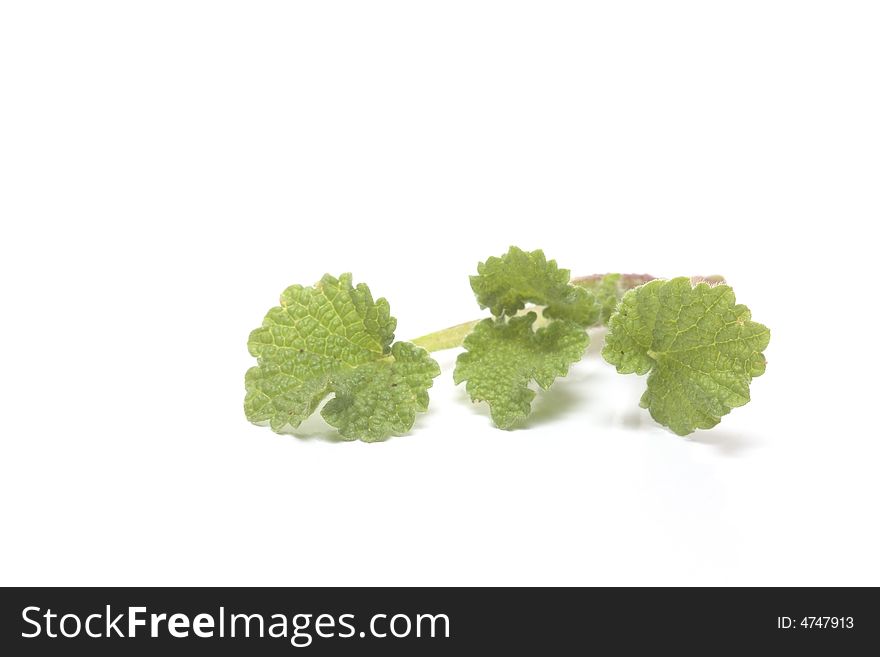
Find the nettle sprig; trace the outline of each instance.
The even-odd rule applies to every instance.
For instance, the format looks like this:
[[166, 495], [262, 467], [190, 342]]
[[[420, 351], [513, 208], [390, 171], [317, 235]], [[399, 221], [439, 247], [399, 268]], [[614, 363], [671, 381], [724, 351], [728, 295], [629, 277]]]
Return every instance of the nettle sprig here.
[[353, 285], [350, 273], [337, 278], [327, 275], [313, 287], [291, 286], [281, 295], [281, 305], [270, 309], [261, 327], [252, 332], [247, 345], [258, 363], [246, 373], [245, 413], [251, 422], [269, 425], [276, 432], [293, 431], [331, 395], [321, 412], [327, 422], [338, 429], [343, 439], [372, 442], [409, 432], [417, 414], [428, 409], [428, 390], [441, 369], [428, 352], [463, 346], [452, 375], [456, 384], [464, 383], [473, 402], [488, 402], [494, 425], [507, 430], [521, 425], [531, 412], [532, 381], [545, 390], [583, 357], [590, 340], [588, 329], [604, 325], [608, 328], [602, 355], [621, 374], [649, 375], [640, 403], [656, 421], [680, 435], [714, 427], [731, 409], [749, 402], [751, 380], [764, 373], [770, 329], [751, 320], [749, 308], [737, 303], [732, 289], [719, 277], [659, 279], [643, 275], [606, 274], [575, 278], [538, 250], [529, 253], [513, 246], [504, 256], [488, 258], [470, 279], [479, 307], [489, 310], [491, 317], [461, 324], [406, 342], [394, 342], [395, 320], [384, 297], [374, 301], [366, 284]]

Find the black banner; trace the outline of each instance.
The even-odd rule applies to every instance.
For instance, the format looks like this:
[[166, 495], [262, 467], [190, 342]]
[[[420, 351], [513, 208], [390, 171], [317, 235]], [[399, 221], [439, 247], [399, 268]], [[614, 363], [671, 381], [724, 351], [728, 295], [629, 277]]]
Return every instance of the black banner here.
[[90, 655], [117, 655], [143, 651], [164, 655], [221, 654], [344, 654], [437, 655], [472, 649], [511, 650], [518, 654], [559, 654], [613, 647], [614, 651], [635, 651], [649, 641], [662, 650], [705, 653], [716, 648], [739, 649], [828, 650], [840, 655], [875, 642], [880, 612], [876, 589], [634, 588], [492, 588], [8, 588], [2, 590], [0, 647], [5, 655], [61, 655], [75, 650]]

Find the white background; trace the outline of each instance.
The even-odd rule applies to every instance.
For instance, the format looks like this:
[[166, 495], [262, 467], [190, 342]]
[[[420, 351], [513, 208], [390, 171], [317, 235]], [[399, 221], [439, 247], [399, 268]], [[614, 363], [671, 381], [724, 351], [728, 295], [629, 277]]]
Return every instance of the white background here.
[[[1, 584], [155, 585], [518, 584], [880, 584], [878, 506], [876, 221], [880, 218], [880, 16], [873, 2], [447, 2], [9, 2], [0, 11], [0, 305]], [[684, 440], [655, 425], [637, 404], [645, 379], [619, 376], [594, 352], [538, 400], [526, 429], [499, 432], [450, 380], [455, 352], [438, 354], [444, 372], [412, 434], [377, 444], [338, 442], [317, 417], [297, 439], [248, 424], [242, 410], [247, 335], [286, 286], [349, 270], [389, 300], [403, 339], [481, 315], [467, 283], [478, 262], [513, 245], [544, 251], [577, 274], [612, 271], [725, 275], [755, 318], [773, 330], [767, 374], [753, 382], [753, 403], [734, 411], [714, 430]]]

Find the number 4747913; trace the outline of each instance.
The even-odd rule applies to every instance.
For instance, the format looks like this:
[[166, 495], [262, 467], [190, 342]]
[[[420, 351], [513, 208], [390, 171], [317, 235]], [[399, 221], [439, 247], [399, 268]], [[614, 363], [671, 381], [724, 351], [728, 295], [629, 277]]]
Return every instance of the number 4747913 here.
[[780, 629], [796, 629], [800, 628], [809, 629], [850, 629], [854, 627], [854, 621], [853, 617], [838, 616], [805, 616], [799, 619], [786, 616], [781, 616], [777, 618], [777, 627]]

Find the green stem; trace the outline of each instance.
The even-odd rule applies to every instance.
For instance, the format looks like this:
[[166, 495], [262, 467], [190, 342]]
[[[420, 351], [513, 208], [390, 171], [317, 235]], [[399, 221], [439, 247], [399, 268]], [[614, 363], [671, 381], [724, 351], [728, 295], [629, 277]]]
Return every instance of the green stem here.
[[472, 331], [474, 327], [480, 320], [473, 320], [419, 337], [410, 342], [431, 352], [458, 347], [462, 345], [465, 337]]
[[[627, 290], [638, 286], [648, 282], [654, 280], [654, 276], [646, 274], [621, 274], [617, 281], [618, 290], [621, 290], [621, 294]], [[571, 280], [571, 284], [591, 290], [597, 289], [602, 285], [603, 281], [608, 274], [594, 274], [589, 276], [576, 277]]]
[[[465, 338], [482, 319], [477, 319], [447, 328], [422, 336], [411, 341], [414, 344], [432, 352], [453, 348], [461, 346]], [[646, 274], [622, 274], [617, 280], [617, 295], [619, 299], [627, 290], [637, 287], [654, 279], [656, 277]], [[594, 275], [573, 278], [570, 283], [592, 290], [599, 288], [606, 274], [596, 274]], [[706, 282], [713, 285], [724, 283], [724, 278], [720, 276], [695, 276], [690, 279], [695, 284], [699, 282]], [[532, 309], [528, 307], [524, 312]]]

